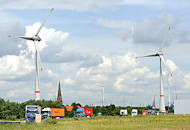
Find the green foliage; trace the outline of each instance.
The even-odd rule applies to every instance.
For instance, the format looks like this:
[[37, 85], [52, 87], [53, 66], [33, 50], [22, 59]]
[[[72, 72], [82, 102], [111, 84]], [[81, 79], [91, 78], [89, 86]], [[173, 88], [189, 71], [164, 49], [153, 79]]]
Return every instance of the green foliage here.
[[49, 125], [53, 124], [57, 124], [58, 121], [56, 119], [52, 119], [48, 118], [43, 121], [47, 124], [51, 124]]
[[74, 110], [70, 111], [66, 111], [65, 113], [65, 117], [73, 117], [74, 113]]
[[15, 116], [8, 116], [7, 115], [6, 120], [10, 120], [14, 121], [18, 118]]
[[15, 120], [17, 117], [17, 119], [24, 118], [25, 116], [25, 109], [26, 105], [37, 105], [41, 106], [42, 109], [46, 107], [56, 108], [60, 108], [65, 107], [57, 101], [53, 101], [49, 100], [48, 101], [42, 100], [37, 101], [33, 100], [31, 100], [21, 103], [17, 103], [8, 101], [4, 101], [4, 100], [0, 98], [0, 119]]

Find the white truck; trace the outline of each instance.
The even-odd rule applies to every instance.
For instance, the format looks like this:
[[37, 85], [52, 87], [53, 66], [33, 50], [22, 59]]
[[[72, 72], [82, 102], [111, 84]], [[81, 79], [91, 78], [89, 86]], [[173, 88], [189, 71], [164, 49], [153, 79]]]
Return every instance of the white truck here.
[[132, 109], [131, 114], [131, 116], [137, 116], [138, 114], [138, 110], [136, 109]]
[[128, 114], [128, 113], [127, 109], [121, 109], [120, 112], [120, 116], [127, 116]]

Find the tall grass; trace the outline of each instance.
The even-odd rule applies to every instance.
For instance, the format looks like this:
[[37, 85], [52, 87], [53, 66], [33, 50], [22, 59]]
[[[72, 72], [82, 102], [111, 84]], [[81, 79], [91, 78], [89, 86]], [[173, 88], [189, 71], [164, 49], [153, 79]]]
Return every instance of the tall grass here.
[[34, 123], [18, 124], [6, 125], [0, 125], [0, 129], [9, 130], [22, 130], [26, 129], [39, 130], [86, 130], [111, 130], [109, 129], [118, 130], [126, 130], [151, 129], [170, 129], [168, 130], [190, 129], [190, 115], [182, 116], [184, 115], [167, 115], [165, 116], [161, 115], [159, 116], [141, 116], [133, 117], [129, 116], [125, 117], [115, 116], [100, 117], [84, 118], [66, 118], [54, 121], [54, 120], [47, 119], [49, 120], [43, 120], [42, 123], [38, 124]]

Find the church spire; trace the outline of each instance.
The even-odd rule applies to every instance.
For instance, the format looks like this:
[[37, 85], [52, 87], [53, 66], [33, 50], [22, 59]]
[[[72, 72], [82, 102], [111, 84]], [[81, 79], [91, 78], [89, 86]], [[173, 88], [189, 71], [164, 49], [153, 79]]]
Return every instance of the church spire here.
[[58, 92], [57, 101], [59, 101], [62, 105], [62, 96], [61, 91], [60, 80], [59, 83], [58, 88]]

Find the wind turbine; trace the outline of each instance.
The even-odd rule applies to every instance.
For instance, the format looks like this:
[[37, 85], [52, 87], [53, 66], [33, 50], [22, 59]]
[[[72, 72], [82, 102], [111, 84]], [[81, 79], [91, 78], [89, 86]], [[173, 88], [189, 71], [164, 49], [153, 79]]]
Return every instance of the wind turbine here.
[[[34, 42], [35, 50], [35, 100], [40, 100], [40, 94], [39, 83], [40, 79], [39, 74], [39, 66], [40, 56], [38, 43], [41, 41], [41, 37], [40, 39], [39, 34], [42, 28], [46, 22], [48, 18], [54, 9], [55, 8], [51, 8], [51, 9], [48, 15], [39, 28], [36, 33], [36, 34], [31, 37], [22, 36], [16, 37], [19, 38], [32, 41]], [[41, 71], [43, 70], [41, 67]], [[9, 35], [8, 37], [10, 37]]]
[[104, 106], [104, 86], [97, 84], [95, 85], [98, 86], [102, 88], [102, 106]]
[[159, 57], [160, 63], [160, 106], [159, 111], [164, 113], [165, 112], [165, 108], [164, 95], [165, 97], [164, 93], [163, 82], [162, 67], [162, 63], [163, 61], [164, 65], [166, 65], [163, 55], [164, 55], [162, 50], [164, 43], [165, 43], [168, 36], [168, 32], [170, 31], [170, 27], [169, 27], [166, 35], [164, 39], [162, 44], [161, 44], [158, 52], [154, 54], [150, 55], [143, 56], [139, 57], [135, 57], [137, 58], [152, 57]]

